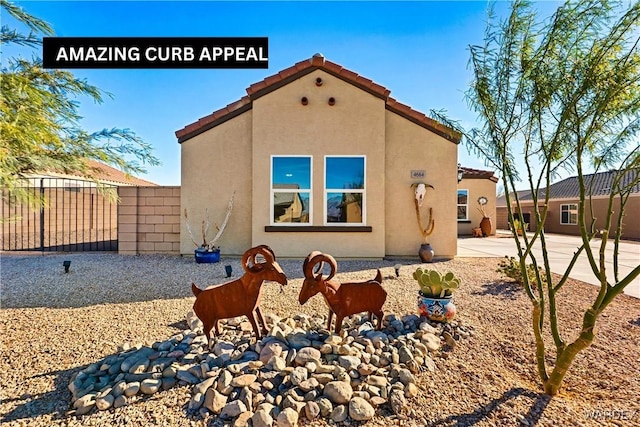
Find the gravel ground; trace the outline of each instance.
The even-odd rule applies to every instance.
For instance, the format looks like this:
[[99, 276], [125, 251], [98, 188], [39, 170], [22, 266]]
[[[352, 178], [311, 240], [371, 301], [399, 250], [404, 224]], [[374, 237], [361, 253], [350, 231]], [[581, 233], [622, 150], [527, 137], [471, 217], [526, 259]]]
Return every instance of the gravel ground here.
[[[195, 264], [192, 258], [173, 256], [122, 256], [106, 253], [31, 255], [4, 253], [1, 259], [0, 325], [2, 329], [0, 422], [10, 425], [134, 425], [201, 426], [205, 421], [186, 415], [191, 388], [179, 387], [141, 399], [128, 406], [82, 416], [69, 416], [71, 395], [67, 387], [72, 374], [105, 356], [118, 352], [124, 343], [150, 343], [166, 339], [186, 327], [185, 316], [195, 299], [191, 294], [190, 283], [211, 284], [225, 281], [224, 265], [231, 264], [234, 279], [242, 273], [239, 259], [223, 259], [219, 264]], [[475, 328], [475, 336], [459, 343], [454, 350], [436, 361], [439, 371], [419, 375], [420, 396], [410, 400], [405, 413], [395, 417], [384, 410], [367, 425], [445, 426], [464, 425], [491, 426], [503, 425], [534, 426], [640, 426], [640, 300], [622, 294], [605, 311], [598, 322], [599, 330], [594, 344], [579, 355], [565, 379], [560, 395], [552, 399], [540, 393], [533, 354], [533, 339], [530, 327], [530, 304], [520, 287], [495, 273], [498, 259], [461, 258], [429, 265], [436, 270], [456, 272], [464, 284], [456, 294], [457, 322]], [[384, 311], [399, 316], [415, 313], [417, 285], [411, 276], [417, 265], [414, 260], [386, 261], [339, 261], [339, 280], [374, 278], [376, 268], [381, 268], [388, 296]], [[264, 284], [263, 311], [280, 315], [327, 313], [324, 302], [318, 295], [301, 307], [296, 300], [302, 283], [301, 260], [280, 260], [290, 284], [283, 288], [273, 283]], [[570, 280], [560, 298], [561, 325], [568, 338], [576, 336], [584, 309], [595, 298], [597, 287]], [[70, 272], [64, 275], [62, 260], [72, 260]], [[402, 263], [400, 279], [394, 276], [393, 264]], [[324, 426], [324, 422], [300, 423], [304, 425]]]

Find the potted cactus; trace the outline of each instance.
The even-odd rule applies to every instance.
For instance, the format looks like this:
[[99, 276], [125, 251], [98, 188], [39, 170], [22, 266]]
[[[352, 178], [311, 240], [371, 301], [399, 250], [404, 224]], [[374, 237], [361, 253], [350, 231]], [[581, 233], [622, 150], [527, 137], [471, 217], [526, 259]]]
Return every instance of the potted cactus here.
[[453, 302], [453, 292], [460, 287], [460, 281], [451, 271], [443, 275], [437, 271], [425, 269], [418, 267], [412, 276], [417, 281], [420, 288], [418, 299], [418, 306], [419, 314], [435, 321], [444, 322], [452, 320], [456, 313], [456, 308]]

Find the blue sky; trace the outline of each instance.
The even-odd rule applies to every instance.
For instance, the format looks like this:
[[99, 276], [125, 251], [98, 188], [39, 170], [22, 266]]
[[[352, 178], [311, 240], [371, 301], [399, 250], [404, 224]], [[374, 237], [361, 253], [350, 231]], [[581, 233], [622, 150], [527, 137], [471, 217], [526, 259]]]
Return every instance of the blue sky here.
[[[144, 178], [163, 185], [180, 185], [180, 147], [173, 132], [245, 96], [248, 86], [319, 52], [327, 59], [374, 81], [390, 90], [392, 97], [427, 115], [431, 109], [443, 110], [467, 127], [473, 124], [475, 117], [467, 108], [463, 95], [471, 79], [468, 45], [481, 43], [485, 27], [487, 3], [483, 1], [343, 2], [264, 2], [227, 1], [222, 2], [124, 1], [43, 1], [16, 1], [24, 10], [52, 24], [56, 36], [71, 37], [174, 36], [213, 37], [252, 36], [269, 38], [269, 69], [236, 70], [72, 70], [75, 74], [115, 96], [98, 105], [87, 99], [80, 99], [84, 127], [90, 131], [114, 127], [129, 128], [154, 147], [154, 153], [163, 164], [149, 169]], [[488, 169], [483, 162], [461, 145], [458, 158], [464, 166]], [[548, 1], [537, 4], [544, 14], [552, 11], [560, 3]], [[3, 13], [3, 25], [24, 30]], [[508, 8], [508, 2], [498, 2], [497, 13], [504, 13]], [[13, 56], [14, 50], [4, 48], [3, 57]]]

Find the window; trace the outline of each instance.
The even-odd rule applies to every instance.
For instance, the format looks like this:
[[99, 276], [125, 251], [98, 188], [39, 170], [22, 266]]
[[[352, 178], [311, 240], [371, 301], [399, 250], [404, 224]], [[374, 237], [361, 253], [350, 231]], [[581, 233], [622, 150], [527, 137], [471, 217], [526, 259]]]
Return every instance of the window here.
[[335, 225], [346, 224], [350, 225], [359, 224], [364, 225], [366, 219], [365, 212], [365, 156], [325, 156], [325, 184], [324, 199], [325, 225]]
[[560, 217], [560, 223], [563, 225], [577, 225], [578, 221], [577, 222], [578, 214], [578, 204], [561, 204], [560, 207], [561, 214]]
[[272, 156], [271, 160], [271, 216], [273, 225], [280, 224], [292, 225], [299, 224], [307, 225], [311, 223], [311, 183], [312, 169], [310, 156]]
[[457, 189], [457, 220], [468, 220], [468, 189]]

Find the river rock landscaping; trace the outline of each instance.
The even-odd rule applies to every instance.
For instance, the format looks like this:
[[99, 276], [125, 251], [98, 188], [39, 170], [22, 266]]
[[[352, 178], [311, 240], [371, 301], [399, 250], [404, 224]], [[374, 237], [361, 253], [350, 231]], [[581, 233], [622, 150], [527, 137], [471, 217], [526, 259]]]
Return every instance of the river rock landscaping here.
[[[256, 341], [246, 317], [223, 321], [222, 333], [209, 350], [196, 320], [190, 312], [194, 299], [189, 286], [225, 282], [224, 265], [232, 265], [235, 279], [243, 272], [239, 259], [224, 259], [219, 264], [195, 264], [192, 257], [164, 256], [128, 256], [88, 253], [84, 254], [2, 254], [0, 326], [2, 330], [0, 423], [10, 426], [266, 426], [467, 426], [640, 426], [640, 300], [621, 294], [601, 316], [595, 343], [579, 355], [566, 377], [561, 393], [552, 399], [542, 394], [535, 367], [529, 302], [519, 286], [495, 272], [500, 259], [459, 259], [431, 263], [428, 268], [457, 274], [462, 284], [455, 294], [456, 316], [451, 324], [433, 323], [417, 316], [417, 285], [411, 274], [420, 264], [413, 260], [374, 260], [340, 261], [339, 280], [371, 279], [380, 267], [388, 295], [384, 308], [385, 319], [382, 331], [373, 330], [365, 315], [346, 318], [339, 336], [326, 330], [327, 307], [319, 295], [301, 307], [297, 300], [303, 279], [300, 260], [278, 260], [290, 280], [287, 287], [265, 282], [261, 307], [270, 330], [268, 336]], [[582, 313], [596, 295], [597, 287], [570, 279], [558, 303], [563, 334], [573, 338], [579, 330]], [[62, 260], [71, 260], [70, 273], [63, 273]], [[400, 275], [396, 279], [393, 265], [401, 263]]]
[[406, 400], [415, 397], [419, 392], [414, 376], [422, 371], [436, 372], [436, 361], [444, 344], [444, 350], [453, 348], [458, 340], [471, 336], [473, 331], [457, 324], [433, 324], [415, 315], [408, 315], [399, 320], [392, 314], [386, 317], [387, 327], [384, 331], [374, 330], [371, 324], [354, 315], [358, 326], [351, 329], [351, 333], [333, 334], [322, 328], [326, 318], [299, 316], [283, 319], [270, 318], [274, 324], [268, 336], [254, 344], [250, 344], [251, 324], [238, 318], [226, 322], [224, 338], [216, 341], [210, 353], [200, 322], [189, 312], [188, 319], [193, 329], [178, 334], [165, 341], [125, 350], [93, 364], [73, 375], [69, 384], [76, 415], [84, 415], [94, 409], [101, 410], [120, 407], [136, 401], [136, 395], [149, 395], [181, 385], [192, 385], [192, 394], [187, 411], [203, 416], [216, 415], [223, 420], [234, 421], [234, 425], [246, 425], [249, 418], [255, 427], [273, 425], [294, 426], [302, 416], [311, 421], [321, 417], [339, 423], [349, 418], [354, 421], [368, 421], [374, 417], [376, 407], [387, 404], [394, 414], [400, 414], [406, 405]]

